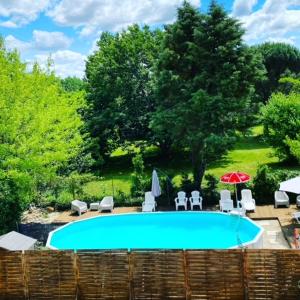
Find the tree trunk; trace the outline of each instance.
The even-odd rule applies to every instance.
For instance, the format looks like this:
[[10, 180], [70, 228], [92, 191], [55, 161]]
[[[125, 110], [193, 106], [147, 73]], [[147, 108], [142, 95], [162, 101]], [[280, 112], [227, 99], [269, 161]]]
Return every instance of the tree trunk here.
[[195, 188], [200, 190], [201, 192], [201, 186], [203, 178], [205, 173], [206, 167], [206, 163], [202, 156], [195, 154], [193, 154], [192, 157], [193, 171], [193, 175]]

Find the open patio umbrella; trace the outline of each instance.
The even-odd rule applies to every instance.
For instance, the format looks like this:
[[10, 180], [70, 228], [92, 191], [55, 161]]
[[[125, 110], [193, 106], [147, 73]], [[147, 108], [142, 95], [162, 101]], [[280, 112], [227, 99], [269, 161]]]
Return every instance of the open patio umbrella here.
[[299, 176], [297, 177], [296, 177], [286, 181], [280, 183], [280, 187], [279, 190], [282, 191], [289, 192], [297, 194], [300, 194], [300, 176]]
[[159, 182], [159, 180], [156, 170], [153, 170], [152, 175], [152, 186], [151, 191], [153, 196], [156, 197], [160, 196], [161, 194], [161, 190]]
[[227, 173], [222, 176], [220, 181], [223, 183], [230, 184], [234, 184], [235, 189], [236, 201], [238, 201], [237, 193], [236, 184], [249, 182], [248, 181], [250, 180], [250, 176], [248, 174], [240, 172], [230, 172], [232, 173]]

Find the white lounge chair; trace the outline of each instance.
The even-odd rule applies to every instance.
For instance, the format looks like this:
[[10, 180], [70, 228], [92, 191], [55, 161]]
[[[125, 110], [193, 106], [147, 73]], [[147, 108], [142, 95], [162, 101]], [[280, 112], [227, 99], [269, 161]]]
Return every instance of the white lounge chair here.
[[220, 195], [220, 201], [228, 200], [232, 200], [231, 197], [231, 192], [228, 190], [221, 190]]
[[223, 211], [227, 212], [230, 212], [235, 209], [234, 208], [233, 200], [229, 199], [223, 199], [225, 200], [220, 200], [219, 203], [220, 207], [220, 211], [225, 212]]
[[299, 225], [300, 223], [300, 212], [296, 212], [294, 213], [293, 214], [293, 220], [294, 218]]
[[86, 203], [82, 201], [77, 200], [73, 200], [71, 203], [71, 211], [74, 212], [78, 212], [79, 217], [81, 214], [82, 213], [87, 211], [88, 210], [87, 203]]
[[199, 209], [202, 210], [202, 200], [203, 200], [201, 196], [200, 197], [200, 192], [198, 191], [192, 191], [191, 193], [191, 197], [189, 199], [191, 207], [191, 210], [195, 209], [194, 208], [194, 206], [199, 206]]
[[283, 206], [289, 207], [289, 198], [287, 194], [285, 193], [287, 192], [281, 191], [275, 191], [274, 195], [275, 201], [275, 208], [276, 208], [280, 205], [285, 205]]
[[143, 203], [142, 204], [142, 211], [145, 212], [154, 212], [157, 204], [155, 200], [155, 197], [153, 196], [151, 191], [145, 193], [145, 199]]
[[178, 209], [178, 207], [183, 206], [186, 211], [187, 209], [187, 200], [186, 193], [183, 191], [181, 191], [177, 193], [177, 196], [174, 201], [175, 201], [176, 209], [177, 211]]
[[243, 189], [241, 192], [241, 201], [240, 201], [242, 205], [246, 212], [247, 211], [253, 211], [255, 212], [256, 207], [256, 203], [252, 196], [252, 194], [251, 190], [247, 189]]
[[111, 196], [105, 196], [100, 203], [99, 207], [99, 211], [101, 212], [104, 211], [108, 211], [112, 212], [113, 210], [114, 204], [113, 197]]

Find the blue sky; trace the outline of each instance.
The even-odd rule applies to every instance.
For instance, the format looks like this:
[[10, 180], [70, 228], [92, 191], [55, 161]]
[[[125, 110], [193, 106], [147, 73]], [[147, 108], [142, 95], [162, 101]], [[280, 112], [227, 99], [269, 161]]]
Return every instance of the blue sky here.
[[[35, 60], [44, 66], [50, 54], [54, 63], [56, 73], [62, 77], [73, 75], [83, 77], [86, 56], [95, 50], [95, 43], [102, 31], [118, 32], [132, 23], [149, 24], [156, 27], [174, 21], [176, 14], [176, 8], [181, 4], [183, 0], [20, 0], [0, 0], [0, 34], [5, 38], [6, 44], [9, 49], [17, 48], [21, 54], [23, 60], [27, 61], [30, 66]], [[249, 44], [255, 44], [267, 41], [277, 41], [290, 43], [300, 48], [300, 0], [217, 0], [221, 5], [233, 16], [241, 21], [246, 30], [245, 41]], [[210, 0], [190, 0], [191, 4], [203, 11], [207, 10]]]

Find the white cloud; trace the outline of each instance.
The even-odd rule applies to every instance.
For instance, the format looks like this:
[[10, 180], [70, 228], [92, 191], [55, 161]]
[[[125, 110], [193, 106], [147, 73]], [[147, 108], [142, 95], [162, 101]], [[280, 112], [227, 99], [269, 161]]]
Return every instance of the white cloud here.
[[16, 26], [14, 27], [25, 25], [36, 19], [39, 13], [46, 10], [51, 0], [39, 0], [35, 1], [31, 0], [0, 0], [0, 17], [7, 18], [9, 19], [0, 24], [2, 26], [9, 27]]
[[[42, 68], [46, 68], [48, 63], [49, 57], [53, 62], [53, 69], [57, 76], [64, 78], [68, 76], [76, 76], [81, 78], [84, 76], [85, 64], [86, 56], [78, 52], [71, 51], [69, 50], [65, 50], [62, 48], [58, 50], [53, 50], [55, 46], [51, 49], [52, 40], [48, 35], [44, 36], [45, 32], [40, 32], [37, 34], [35, 34], [33, 39], [29, 42], [22, 41], [9, 34], [5, 39], [5, 44], [8, 49], [11, 50], [17, 49], [20, 53], [23, 60], [25, 60], [28, 64], [28, 69], [30, 70], [34, 62], [38, 62]], [[40, 48], [39, 42], [41, 42], [44, 41], [44, 46]], [[60, 44], [63, 47], [67, 45], [62, 41]], [[53, 34], [55, 35], [50, 35], [52, 37], [57, 35]], [[44, 37], [44, 38], [40, 40], [41, 37]]]
[[2, 22], [1, 21], [0, 26], [10, 28], [16, 28], [18, 27], [17, 24], [11, 21], [3, 21], [5, 22]]
[[266, 40], [269, 42], [276, 42], [289, 44], [294, 45], [296, 44], [296, 37], [292, 36], [293, 37], [283, 38], [285, 37], [279, 38], [281, 37], [275, 38], [277, 37], [271, 37]]
[[22, 53], [26, 52], [32, 48], [32, 46], [30, 42], [28, 42], [22, 41], [18, 39], [11, 35], [7, 35], [9, 36], [5, 37], [5, 45], [7, 49], [11, 50], [15, 50], [15, 49]]
[[300, 10], [293, 7], [300, 5], [300, 0], [287, 0], [283, 1], [275, 0], [266, 0], [262, 8], [248, 15], [241, 16], [240, 19], [244, 25], [245, 29], [247, 30], [245, 38], [247, 42], [252, 43], [256, 43], [257, 41], [266, 40], [274, 38], [279, 39], [289, 39], [290, 32], [296, 32], [300, 30]]
[[60, 49], [65, 49], [69, 47], [71, 45], [72, 41], [71, 39], [64, 35], [64, 33], [60, 32], [53, 32], [34, 30], [33, 33], [33, 41], [34, 47], [38, 50], [50, 50], [52, 51]]
[[33, 30], [33, 39], [27, 42], [18, 39], [11, 35], [8, 35], [5, 39], [6, 47], [11, 50], [16, 49], [22, 53], [27, 52], [30, 50], [36, 52], [52, 52], [58, 50], [63, 50], [68, 48], [72, 44], [72, 40], [61, 32], [53, 32]]
[[[68, 76], [76, 76], [82, 78], [84, 74], [86, 56], [80, 53], [68, 50], [60, 50], [51, 54], [50, 58], [54, 62], [53, 68], [57, 76], [64, 78]], [[39, 54], [35, 56], [35, 61], [37, 61], [42, 67], [46, 68], [49, 59], [49, 55], [43, 54]]]
[[[146, 0], [142, 1], [130, 0], [84, 0], [62, 0], [49, 11], [48, 14], [58, 25], [67, 26], [71, 26], [81, 28], [81, 36], [89, 36], [99, 31], [103, 31], [107, 30], [112, 31], [117, 31], [133, 23], [144, 23], [152, 25], [156, 24], [167, 23], [173, 21], [176, 15], [176, 8], [182, 4], [183, 0]], [[200, 6], [200, 0], [191, 0], [190, 3], [195, 6]]]
[[243, 16], [247, 15], [251, 13], [254, 6], [257, 4], [258, 0], [246, 0], [248, 1], [242, 0], [235, 0], [233, 6], [233, 15], [236, 16]]

